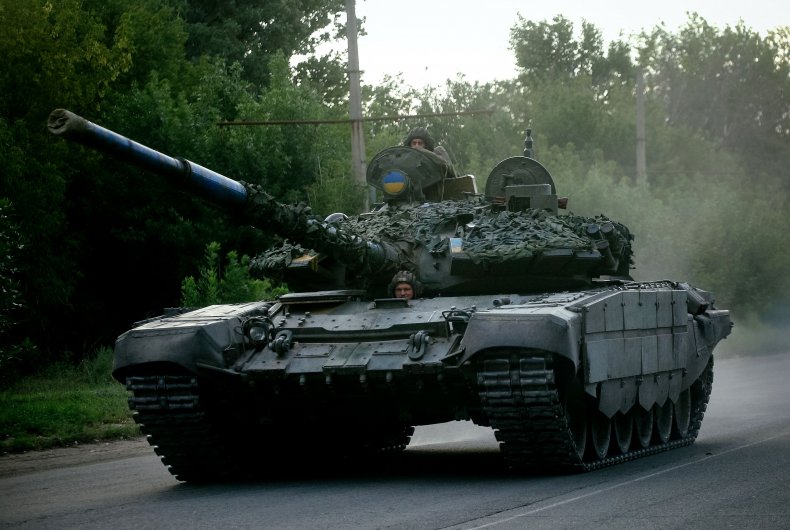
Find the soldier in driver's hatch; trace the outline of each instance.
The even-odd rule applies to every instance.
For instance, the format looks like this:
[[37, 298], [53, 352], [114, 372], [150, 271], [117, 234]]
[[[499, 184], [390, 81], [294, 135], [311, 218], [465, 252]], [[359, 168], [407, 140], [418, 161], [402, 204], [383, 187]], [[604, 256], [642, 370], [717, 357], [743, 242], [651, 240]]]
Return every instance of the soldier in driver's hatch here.
[[393, 277], [389, 285], [388, 290], [390, 295], [395, 298], [402, 298], [410, 300], [421, 294], [422, 286], [413, 273], [409, 271], [398, 271]]

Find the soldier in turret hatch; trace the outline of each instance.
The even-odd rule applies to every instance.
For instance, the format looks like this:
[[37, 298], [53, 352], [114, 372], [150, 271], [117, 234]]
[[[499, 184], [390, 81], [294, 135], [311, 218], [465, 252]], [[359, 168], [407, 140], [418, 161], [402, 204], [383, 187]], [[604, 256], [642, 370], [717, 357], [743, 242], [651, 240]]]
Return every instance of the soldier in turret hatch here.
[[450, 156], [446, 149], [440, 145], [437, 146], [433, 138], [425, 127], [416, 127], [411, 130], [404, 141], [403, 145], [409, 147], [417, 149], [423, 149], [434, 153], [443, 159], [452, 172], [450, 173], [454, 173]]

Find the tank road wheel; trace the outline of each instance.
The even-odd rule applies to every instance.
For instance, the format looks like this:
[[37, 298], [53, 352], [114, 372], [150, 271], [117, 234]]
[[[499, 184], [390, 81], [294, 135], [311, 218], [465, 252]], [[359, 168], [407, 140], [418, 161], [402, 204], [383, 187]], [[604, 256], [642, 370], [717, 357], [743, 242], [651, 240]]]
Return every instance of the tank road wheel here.
[[637, 405], [634, 409], [634, 441], [640, 448], [647, 448], [650, 444], [652, 439], [654, 418], [653, 409], [647, 410]]
[[689, 388], [680, 393], [677, 401], [674, 405], [674, 424], [675, 428], [674, 435], [678, 438], [683, 439], [688, 437], [691, 418], [691, 392]]
[[618, 412], [613, 419], [613, 430], [615, 437], [617, 448], [621, 454], [627, 453], [630, 448], [631, 442], [633, 435], [633, 417], [631, 411], [624, 414]]
[[656, 440], [662, 444], [668, 441], [672, 432], [673, 420], [673, 405], [671, 400], [667, 399], [663, 406], [655, 405], [654, 407], [655, 425], [656, 429], [655, 430]]
[[610, 444], [612, 427], [610, 419], [596, 408], [592, 408], [590, 416], [589, 429], [590, 456], [596, 459], [604, 459], [608, 452]]
[[570, 384], [564, 399], [563, 406], [574, 448], [580, 462], [583, 459], [587, 445], [587, 421], [588, 411], [585, 392], [581, 384], [578, 380], [574, 379]]

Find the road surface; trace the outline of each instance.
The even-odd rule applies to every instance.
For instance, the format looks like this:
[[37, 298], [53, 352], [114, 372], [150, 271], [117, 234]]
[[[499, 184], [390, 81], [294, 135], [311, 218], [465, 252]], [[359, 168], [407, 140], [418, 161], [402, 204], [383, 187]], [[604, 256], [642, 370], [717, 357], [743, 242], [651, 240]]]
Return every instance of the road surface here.
[[790, 355], [776, 355], [717, 358], [711, 401], [697, 441], [691, 446], [586, 474], [521, 476], [506, 472], [491, 430], [462, 422], [419, 428], [405, 453], [367, 468], [338, 471], [300, 471], [300, 462], [294, 462], [292, 473], [253, 483], [198, 486], [178, 483], [142, 441], [0, 457], [0, 528], [273, 528], [282, 529], [351, 528], [425, 529], [606, 528], [788, 528], [790, 516]]

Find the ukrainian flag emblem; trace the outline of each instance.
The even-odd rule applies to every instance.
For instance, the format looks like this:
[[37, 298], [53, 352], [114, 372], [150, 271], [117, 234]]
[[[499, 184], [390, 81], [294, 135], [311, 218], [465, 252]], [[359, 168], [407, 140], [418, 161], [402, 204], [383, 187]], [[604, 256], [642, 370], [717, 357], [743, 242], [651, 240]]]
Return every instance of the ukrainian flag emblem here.
[[384, 191], [390, 195], [398, 195], [406, 190], [408, 183], [408, 179], [406, 175], [400, 171], [396, 170], [392, 170], [385, 175], [382, 180]]

